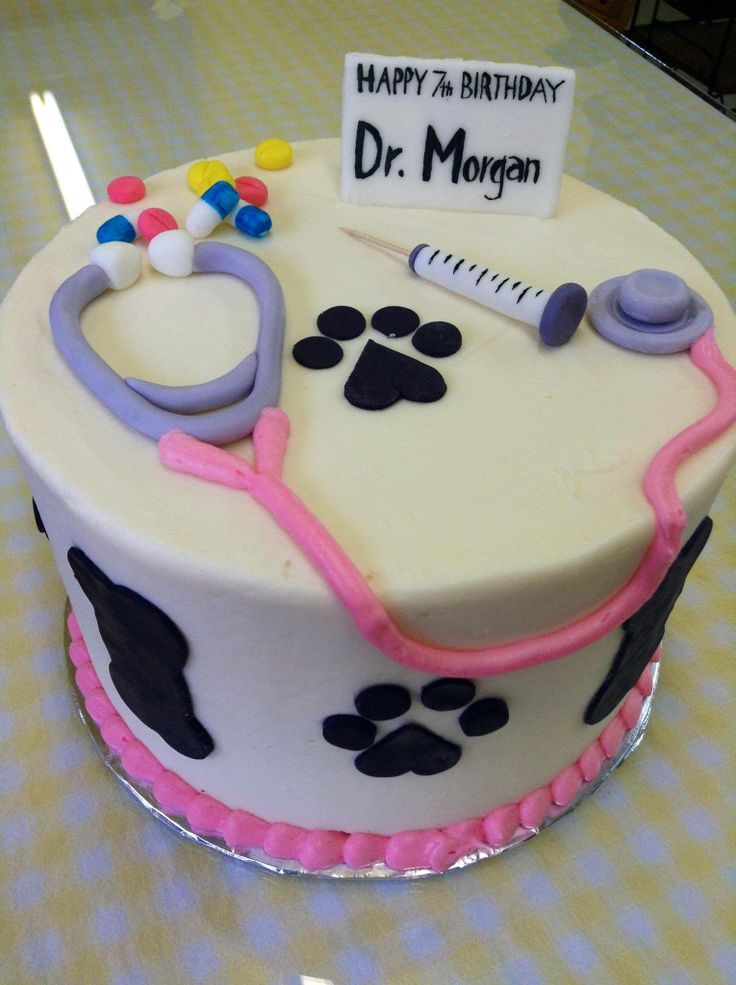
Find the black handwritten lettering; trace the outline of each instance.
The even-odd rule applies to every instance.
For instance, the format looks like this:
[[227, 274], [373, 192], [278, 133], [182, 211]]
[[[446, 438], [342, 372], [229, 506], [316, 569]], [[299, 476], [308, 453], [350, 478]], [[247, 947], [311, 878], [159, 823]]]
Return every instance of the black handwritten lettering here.
[[373, 88], [375, 80], [375, 70], [373, 64], [371, 63], [367, 72], [365, 70], [363, 64], [359, 62], [356, 67], [358, 92], [362, 94], [364, 83], [367, 87], [369, 92], [373, 92]]
[[[395, 158], [399, 156], [403, 152], [403, 148], [399, 147], [395, 147], [388, 145], [385, 159], [384, 170], [384, 174], [386, 177], [390, 174], [392, 164]], [[398, 173], [402, 176], [401, 172]]]
[[552, 103], [556, 102], [557, 93], [557, 89], [564, 84], [566, 80], [564, 79], [555, 84], [548, 80], [547, 79], [547, 83], [552, 91]]
[[457, 130], [445, 148], [443, 148], [432, 125], [428, 125], [426, 133], [423, 159], [422, 180], [426, 182], [431, 181], [433, 166], [433, 160], [435, 156], [439, 159], [440, 163], [445, 163], [452, 155], [452, 175], [451, 180], [456, 185], [458, 181], [462, 165], [466, 132], [462, 127]]
[[438, 76], [437, 82], [432, 92], [432, 97], [435, 98], [442, 89], [445, 84], [447, 73], [445, 70], [434, 69], [433, 72], [434, 75]]
[[[365, 121], [361, 120], [357, 124], [355, 149], [354, 172], [356, 179], [363, 179], [369, 177], [376, 172], [381, 163], [383, 142], [380, 133], [377, 128]], [[372, 165], [366, 170], [364, 159], [365, 151], [365, 140], [366, 134], [373, 140], [374, 159]]]
[[431, 182], [436, 166], [450, 164], [450, 179], [454, 185], [460, 181], [479, 184], [490, 183], [493, 187], [493, 193], [484, 193], [484, 198], [489, 201], [496, 201], [502, 197], [506, 182], [537, 184], [541, 174], [541, 163], [539, 159], [512, 155], [495, 156], [487, 155], [465, 154], [467, 133], [463, 128], [458, 128], [448, 141], [443, 144], [432, 125], [427, 126], [423, 156], [422, 181]]

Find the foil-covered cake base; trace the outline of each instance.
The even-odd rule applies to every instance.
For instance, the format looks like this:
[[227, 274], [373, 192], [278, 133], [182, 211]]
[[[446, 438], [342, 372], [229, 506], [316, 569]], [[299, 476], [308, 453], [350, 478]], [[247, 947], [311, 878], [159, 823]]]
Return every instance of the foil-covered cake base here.
[[[103, 762], [132, 796], [151, 814], [185, 838], [229, 857], [258, 866], [273, 873], [351, 879], [416, 879], [443, 874], [428, 868], [418, 868], [396, 871], [382, 862], [360, 869], [352, 869], [345, 865], [338, 865], [319, 871], [308, 870], [296, 860], [274, 859], [256, 848], [238, 852], [229, 847], [225, 841], [217, 836], [205, 836], [192, 831], [185, 817], [170, 815], [157, 803], [151, 790], [126, 774], [116, 753], [108, 748], [96, 724], [87, 711], [82, 694], [77, 686], [73, 664], [68, 663], [73, 693], [80, 716], [88, 731]], [[455, 871], [507, 852], [530, 840], [574, 810], [596, 790], [607, 778], [637, 747], [642, 739], [650, 717], [652, 700], [659, 673], [659, 662], [651, 663], [652, 675], [652, 691], [643, 701], [638, 721], [624, 736], [618, 751], [612, 758], [606, 760], [598, 775], [584, 784], [573, 800], [563, 807], [553, 806], [539, 828], [519, 829], [507, 845], [500, 847], [483, 846], [457, 860], [445, 871]], [[68, 650], [69, 636], [65, 629], [65, 643]]]

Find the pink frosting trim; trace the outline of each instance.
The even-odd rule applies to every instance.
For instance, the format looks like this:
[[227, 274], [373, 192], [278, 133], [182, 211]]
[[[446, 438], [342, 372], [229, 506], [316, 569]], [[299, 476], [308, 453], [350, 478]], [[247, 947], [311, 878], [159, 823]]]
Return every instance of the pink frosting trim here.
[[[596, 777], [607, 760], [614, 757], [628, 728], [637, 723], [638, 716], [632, 721], [634, 705], [641, 709], [642, 699], [652, 691], [651, 665], [647, 667], [613, 719], [574, 764], [566, 768], [547, 785], [530, 792], [517, 803], [499, 806], [485, 816], [461, 821], [446, 827], [405, 831], [389, 836], [361, 832], [351, 833], [321, 829], [307, 829], [281, 822], [269, 822], [241, 809], [231, 809], [206, 794], [198, 792], [176, 774], [166, 769], [129, 729], [106, 696], [94, 669], [73, 612], [67, 620], [72, 641], [68, 651], [89, 716], [95, 721], [105, 742], [117, 755], [127, 775], [148, 786], [164, 812], [185, 817], [191, 830], [199, 835], [220, 837], [233, 851], [259, 849], [275, 859], [297, 859], [308, 871], [317, 871], [341, 864], [357, 869], [381, 862], [398, 871], [415, 868], [445, 871], [457, 860], [483, 847], [500, 848], [531, 835], [540, 827], [554, 805], [564, 807], [573, 800], [585, 782]], [[613, 749], [612, 736], [619, 735], [619, 744]], [[659, 651], [651, 662], [659, 659]]]
[[169, 468], [247, 492], [268, 511], [318, 569], [333, 592], [351, 614], [361, 635], [389, 658], [412, 669], [448, 676], [486, 676], [504, 673], [555, 660], [593, 643], [618, 627], [651, 596], [677, 554], [687, 519], [675, 488], [675, 476], [682, 463], [721, 434], [736, 421], [736, 371], [724, 361], [710, 328], [690, 349], [692, 362], [712, 380], [718, 397], [714, 409], [670, 440], [650, 461], [644, 477], [644, 490], [655, 514], [655, 532], [645, 556], [629, 581], [609, 600], [593, 612], [565, 626], [539, 636], [478, 649], [453, 649], [419, 641], [403, 633], [371, 590], [370, 585], [328, 531], [279, 476], [289, 430], [289, 420], [280, 409], [265, 408], [254, 432], [255, 462], [253, 466], [239, 457], [174, 430], [159, 440], [160, 458]]

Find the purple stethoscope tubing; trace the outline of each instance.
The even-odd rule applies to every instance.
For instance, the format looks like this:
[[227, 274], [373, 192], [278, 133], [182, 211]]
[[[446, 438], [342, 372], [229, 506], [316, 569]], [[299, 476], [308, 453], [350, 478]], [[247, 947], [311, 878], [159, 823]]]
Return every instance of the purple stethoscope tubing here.
[[125, 381], [85, 340], [79, 319], [85, 307], [110, 287], [110, 282], [103, 269], [93, 264], [83, 267], [64, 282], [55, 293], [49, 309], [50, 326], [57, 348], [69, 366], [96, 397], [119, 418], [136, 430], [156, 440], [174, 428], [213, 444], [227, 444], [251, 433], [264, 407], [277, 406], [280, 392], [280, 373], [285, 321], [285, 301], [279, 281], [269, 267], [255, 255], [237, 247], [215, 242], [197, 243], [194, 253], [194, 271], [198, 273], [224, 273], [237, 277], [253, 289], [259, 303], [259, 325], [255, 351], [223, 377], [190, 387], [164, 387], [138, 380]]

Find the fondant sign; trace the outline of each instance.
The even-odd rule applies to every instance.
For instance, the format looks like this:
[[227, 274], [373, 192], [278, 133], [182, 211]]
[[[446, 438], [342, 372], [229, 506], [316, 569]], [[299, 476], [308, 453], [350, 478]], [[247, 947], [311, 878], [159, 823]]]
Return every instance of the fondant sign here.
[[575, 74], [571, 69], [473, 61], [418, 59], [353, 53], [346, 55], [343, 94], [341, 198], [354, 203], [552, 216], [556, 211], [574, 95]]

